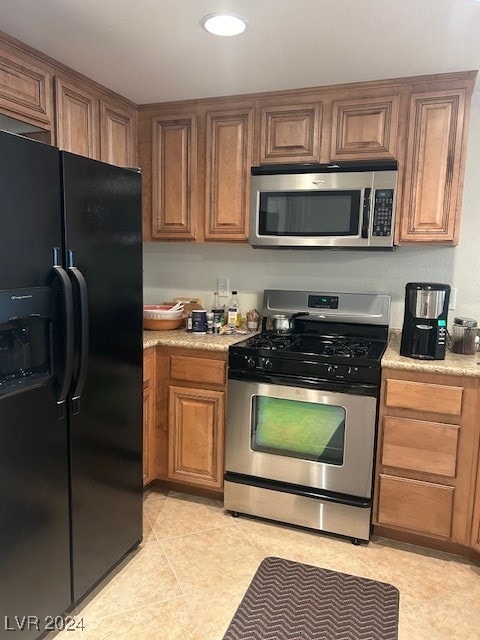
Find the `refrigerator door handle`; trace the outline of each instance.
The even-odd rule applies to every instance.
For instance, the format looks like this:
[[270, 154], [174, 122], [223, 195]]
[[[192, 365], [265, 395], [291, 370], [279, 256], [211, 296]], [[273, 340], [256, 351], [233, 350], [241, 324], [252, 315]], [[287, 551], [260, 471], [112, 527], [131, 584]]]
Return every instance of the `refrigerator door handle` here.
[[53, 275], [59, 279], [63, 293], [63, 312], [65, 323], [65, 351], [63, 379], [60, 381], [57, 399], [57, 416], [58, 420], [65, 418], [66, 412], [66, 400], [70, 385], [73, 372], [74, 348], [73, 300], [72, 288], [70, 280], [66, 272], [59, 263], [60, 249], [56, 247], [53, 250]]
[[78, 291], [80, 323], [80, 336], [78, 348], [79, 354], [79, 364], [71, 395], [72, 401], [72, 413], [77, 415], [80, 411], [80, 401], [86, 379], [88, 363], [89, 349], [89, 322], [88, 299], [88, 290], [86, 280], [81, 271], [75, 265], [75, 254], [72, 250], [68, 250], [68, 271]]

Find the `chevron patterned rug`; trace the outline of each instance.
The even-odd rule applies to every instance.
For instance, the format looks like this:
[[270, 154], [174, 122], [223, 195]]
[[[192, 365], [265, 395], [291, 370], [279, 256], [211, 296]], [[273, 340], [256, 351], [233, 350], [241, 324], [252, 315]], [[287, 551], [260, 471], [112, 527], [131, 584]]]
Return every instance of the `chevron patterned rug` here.
[[392, 585], [270, 556], [262, 561], [222, 640], [398, 640], [399, 591]]

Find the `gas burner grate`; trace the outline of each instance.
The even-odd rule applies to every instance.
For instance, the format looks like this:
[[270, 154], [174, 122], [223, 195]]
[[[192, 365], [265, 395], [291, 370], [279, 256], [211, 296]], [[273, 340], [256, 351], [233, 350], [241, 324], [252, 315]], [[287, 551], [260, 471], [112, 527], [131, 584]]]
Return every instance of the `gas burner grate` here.
[[248, 346], [252, 348], [275, 350], [288, 350], [299, 343], [301, 339], [301, 335], [283, 335], [266, 333], [254, 337], [249, 340]]
[[333, 341], [329, 344], [324, 343], [324, 347], [323, 354], [327, 356], [340, 356], [345, 357], [366, 358], [370, 355], [372, 347], [372, 343], [367, 341], [368, 342], [345, 338], [343, 339]]

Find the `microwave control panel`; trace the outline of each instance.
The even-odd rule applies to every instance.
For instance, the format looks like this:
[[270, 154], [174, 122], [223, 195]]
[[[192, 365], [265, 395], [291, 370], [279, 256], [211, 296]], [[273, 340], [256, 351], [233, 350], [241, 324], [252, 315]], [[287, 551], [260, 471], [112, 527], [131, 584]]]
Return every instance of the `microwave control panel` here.
[[390, 236], [392, 231], [393, 201], [393, 197], [394, 193], [393, 189], [375, 189], [375, 195], [372, 233], [373, 236]]

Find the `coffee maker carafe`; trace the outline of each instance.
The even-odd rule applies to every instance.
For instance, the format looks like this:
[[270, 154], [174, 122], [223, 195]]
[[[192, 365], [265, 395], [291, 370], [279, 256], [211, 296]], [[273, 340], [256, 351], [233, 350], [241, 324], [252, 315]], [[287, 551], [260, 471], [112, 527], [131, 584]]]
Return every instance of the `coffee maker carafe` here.
[[440, 360], [445, 358], [446, 346], [447, 319], [450, 290], [450, 286], [445, 284], [431, 283], [407, 283], [405, 293], [405, 309], [400, 351], [401, 355], [414, 358]]

